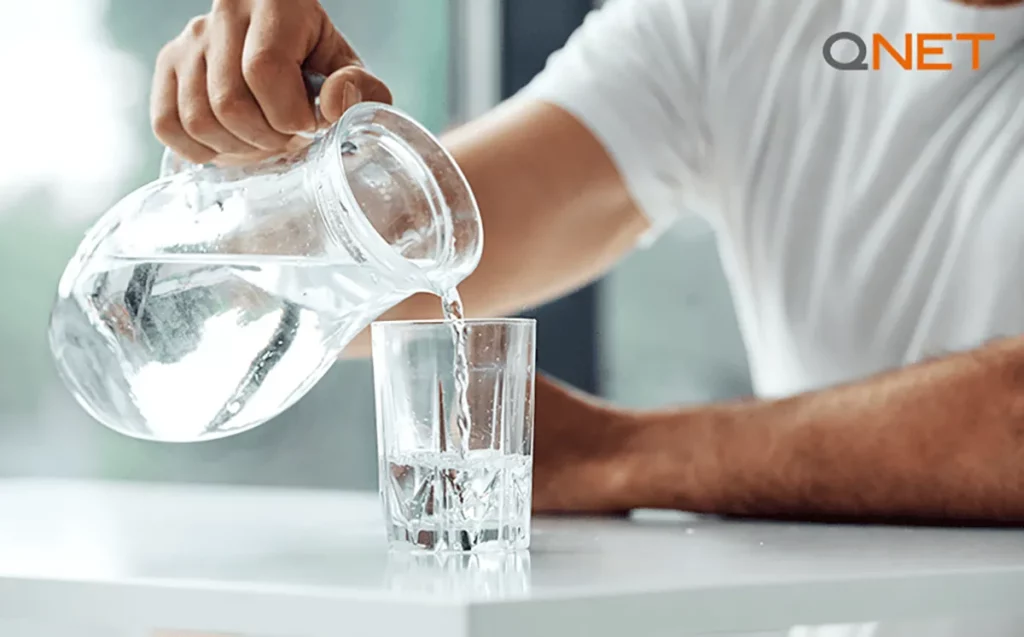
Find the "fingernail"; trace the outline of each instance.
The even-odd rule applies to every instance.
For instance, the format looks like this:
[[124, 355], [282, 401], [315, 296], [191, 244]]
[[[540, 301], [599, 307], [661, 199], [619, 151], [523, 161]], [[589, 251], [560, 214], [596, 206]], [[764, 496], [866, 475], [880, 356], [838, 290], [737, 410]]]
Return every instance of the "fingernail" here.
[[362, 94], [353, 82], [347, 82], [344, 88], [343, 94], [345, 111], [362, 101]]

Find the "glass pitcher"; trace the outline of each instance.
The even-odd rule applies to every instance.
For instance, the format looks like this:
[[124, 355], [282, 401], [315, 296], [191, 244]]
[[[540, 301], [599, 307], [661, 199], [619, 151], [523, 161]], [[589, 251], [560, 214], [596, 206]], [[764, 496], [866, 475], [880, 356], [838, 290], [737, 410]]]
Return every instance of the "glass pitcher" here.
[[266, 422], [298, 400], [323, 376], [348, 343], [381, 313], [416, 292], [442, 293], [458, 285], [477, 265], [482, 249], [482, 227], [476, 204], [465, 178], [448, 153], [429, 132], [394, 108], [367, 102], [351, 108], [342, 119], [304, 149], [248, 168], [195, 167], [146, 185], [120, 201], [91, 228], [61, 277], [50, 323], [50, 345], [62, 378], [87, 412], [108, 427], [132, 437], [171, 442], [210, 440], [236, 434]]

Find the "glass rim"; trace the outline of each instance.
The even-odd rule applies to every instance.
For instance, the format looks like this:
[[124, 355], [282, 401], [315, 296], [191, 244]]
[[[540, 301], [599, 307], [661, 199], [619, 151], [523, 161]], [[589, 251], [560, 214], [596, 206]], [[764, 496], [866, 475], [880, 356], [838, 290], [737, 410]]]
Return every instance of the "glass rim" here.
[[[371, 323], [371, 329], [401, 328], [418, 329], [436, 328], [440, 326], [450, 326], [454, 321], [443, 319], [414, 319], [412, 320], [379, 320]], [[531, 326], [536, 326], [537, 321], [533, 318], [466, 318], [461, 322], [468, 327], [491, 326], [518, 326], [522, 327]]]

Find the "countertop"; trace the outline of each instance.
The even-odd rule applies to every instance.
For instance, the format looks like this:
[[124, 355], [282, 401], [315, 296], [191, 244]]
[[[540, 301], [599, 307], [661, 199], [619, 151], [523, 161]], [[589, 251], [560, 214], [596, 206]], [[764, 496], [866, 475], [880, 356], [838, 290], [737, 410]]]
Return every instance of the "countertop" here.
[[884, 620], [975, 613], [1012, 613], [1020, 606], [1024, 589], [1024, 533], [1013, 530], [946, 530], [740, 522], [676, 514], [639, 513], [632, 519], [543, 518], [535, 520], [533, 546], [529, 554], [446, 559], [387, 553], [377, 494], [254, 488], [3, 479], [0, 483], [0, 620], [11, 622], [54, 621], [135, 635], [163, 629], [259, 636], [324, 637], [331, 635], [444, 637], [544, 637], [571, 634], [643, 637], [771, 630], [795, 625]]

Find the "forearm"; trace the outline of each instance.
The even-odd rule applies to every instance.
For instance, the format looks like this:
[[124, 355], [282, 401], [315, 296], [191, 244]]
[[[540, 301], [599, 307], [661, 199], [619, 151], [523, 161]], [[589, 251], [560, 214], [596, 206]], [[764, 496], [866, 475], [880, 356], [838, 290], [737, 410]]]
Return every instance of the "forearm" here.
[[898, 519], [1024, 522], [1024, 338], [995, 344], [977, 351], [928, 362], [853, 384], [773, 402], [754, 401], [693, 410], [642, 415], [629, 444], [632, 471], [625, 489], [645, 500], [631, 506], [675, 508], [712, 513], [789, 518]]
[[[478, 267], [459, 288], [468, 317], [490, 317], [511, 314], [565, 294], [602, 274], [634, 245], [649, 224], [630, 199], [624, 183], [606, 152], [594, 136], [568, 113], [546, 103], [508, 103], [496, 111], [445, 136], [444, 142], [462, 169], [476, 197], [484, 227], [484, 251]], [[422, 294], [399, 305], [381, 318], [399, 320], [439, 318], [440, 302]], [[348, 355], [367, 355], [370, 342], [364, 333], [351, 345]]]

